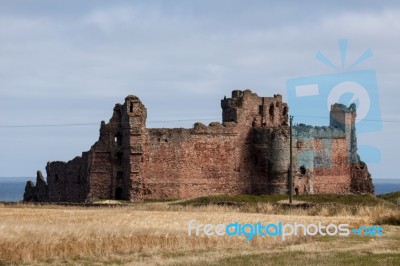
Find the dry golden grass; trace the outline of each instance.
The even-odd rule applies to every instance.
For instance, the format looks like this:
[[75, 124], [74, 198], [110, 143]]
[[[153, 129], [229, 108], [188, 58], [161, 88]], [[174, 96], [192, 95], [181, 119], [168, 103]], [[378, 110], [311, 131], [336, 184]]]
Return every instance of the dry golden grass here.
[[354, 226], [370, 224], [378, 218], [396, 211], [378, 207], [358, 207], [356, 217], [353, 211], [344, 209], [332, 216], [329, 210], [322, 209], [310, 216], [310, 210], [295, 209], [290, 211], [289, 215], [267, 215], [263, 213], [273, 213], [275, 206], [265, 203], [256, 204], [257, 211], [261, 213], [240, 212], [235, 207], [209, 206], [198, 207], [169, 205], [165, 203], [145, 203], [128, 206], [88, 208], [76, 207], [19, 205], [15, 206], [0, 206], [0, 263], [43, 263], [47, 262], [56, 263], [63, 259], [71, 263], [80, 263], [88, 260], [92, 263], [110, 260], [117, 264], [127, 262], [119, 259], [127, 257], [131, 262], [149, 264], [175, 264], [182, 261], [179, 255], [175, 256], [170, 255], [184, 253], [185, 262], [194, 262], [204, 259], [215, 261], [232, 255], [232, 250], [237, 254], [253, 254], [283, 248], [300, 249], [305, 246], [312, 246], [314, 239], [303, 237], [292, 237], [283, 242], [280, 238], [268, 237], [257, 237], [250, 241], [235, 237], [207, 237], [187, 236], [188, 221], [194, 219], [197, 223], [225, 224], [237, 221], [241, 223], [272, 222], [297, 223], [348, 223]]

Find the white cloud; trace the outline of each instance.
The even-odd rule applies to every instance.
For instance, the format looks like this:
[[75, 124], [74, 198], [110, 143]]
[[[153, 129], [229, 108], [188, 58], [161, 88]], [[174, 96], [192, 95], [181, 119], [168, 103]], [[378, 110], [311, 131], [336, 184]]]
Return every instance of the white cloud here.
[[83, 20], [90, 25], [94, 25], [99, 28], [104, 32], [111, 33], [117, 30], [122, 27], [130, 26], [134, 23], [137, 13], [134, 9], [127, 7], [123, 8], [119, 7], [117, 8], [113, 8], [105, 10], [96, 10], [91, 13]]

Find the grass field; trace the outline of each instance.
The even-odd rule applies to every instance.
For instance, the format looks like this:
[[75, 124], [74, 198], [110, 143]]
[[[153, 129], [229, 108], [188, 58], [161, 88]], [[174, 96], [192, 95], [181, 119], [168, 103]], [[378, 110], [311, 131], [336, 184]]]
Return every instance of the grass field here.
[[[207, 200], [216, 204], [204, 204], [205, 198], [182, 202], [155, 202], [139, 203], [110, 207], [91, 207], [44, 205], [0, 205], [0, 264], [37, 265], [59, 264], [68, 265], [248, 265], [305, 265], [342, 265], [348, 263], [354, 265], [397, 265], [400, 260], [400, 227], [388, 224], [395, 224], [400, 215], [400, 210], [391, 203], [376, 202], [369, 204], [340, 199], [338, 204], [330, 205], [318, 203], [309, 207], [293, 208], [282, 207], [276, 202], [282, 199], [258, 201], [249, 196], [253, 200], [246, 200], [246, 195], [228, 199], [224, 196]], [[243, 237], [187, 236], [188, 221], [193, 219], [198, 223], [226, 224], [236, 221], [243, 223], [269, 222], [300, 223], [348, 223], [355, 227], [380, 223], [384, 230], [384, 237], [359, 236], [339, 237], [340, 236], [314, 237], [294, 236], [283, 241], [277, 237], [256, 237], [247, 242]], [[230, 202], [241, 203], [236, 205]]]

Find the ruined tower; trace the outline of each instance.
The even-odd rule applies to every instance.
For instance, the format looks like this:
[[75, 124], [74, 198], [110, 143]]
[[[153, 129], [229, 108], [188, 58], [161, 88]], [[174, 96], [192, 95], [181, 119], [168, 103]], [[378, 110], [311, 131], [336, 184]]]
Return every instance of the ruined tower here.
[[357, 150], [356, 127], [355, 129], [356, 117], [356, 107], [354, 103], [350, 105], [350, 107], [344, 106], [346, 105], [336, 103], [331, 106], [330, 119], [330, 126], [337, 128], [341, 130], [345, 133], [347, 141], [347, 151], [350, 162], [358, 162]]
[[256, 94], [248, 90], [243, 91], [239, 90], [234, 90], [232, 93], [232, 98], [225, 98], [221, 100], [222, 114], [222, 122], [234, 122], [241, 126], [252, 127], [276, 127], [288, 125], [288, 108], [287, 104], [282, 102], [282, 95], [274, 95], [274, 97], [260, 97]]
[[[147, 110], [137, 96], [128, 96], [125, 100], [125, 106], [126, 110], [124, 113], [121, 126], [122, 128], [123, 135], [126, 141], [124, 156], [126, 167], [126, 174], [128, 178], [128, 189], [125, 199], [139, 199], [144, 186], [144, 178], [142, 174], [143, 170], [143, 161], [144, 139], [146, 127]], [[124, 126], [126, 122], [126, 127]]]
[[[110, 165], [109, 172], [110, 170], [112, 178], [107, 178], [109, 174], [103, 179], [109, 179], [109, 191], [108, 195], [91, 194], [91, 198], [97, 198], [102, 197], [114, 199], [120, 199], [128, 200], [132, 198], [136, 198], [143, 186], [142, 166], [143, 158], [143, 137], [145, 133], [147, 113], [145, 106], [141, 102], [138, 97], [130, 95], [125, 99], [124, 105], [117, 104], [114, 109], [114, 115], [108, 124], [102, 123], [100, 141], [108, 143], [106, 150], [101, 152], [106, 156], [111, 158], [110, 163], [103, 163], [103, 165]], [[97, 173], [94, 176], [90, 175], [92, 180], [91, 185], [96, 186]], [[104, 156], [94, 151], [95, 156]], [[93, 159], [93, 164], [97, 161]]]

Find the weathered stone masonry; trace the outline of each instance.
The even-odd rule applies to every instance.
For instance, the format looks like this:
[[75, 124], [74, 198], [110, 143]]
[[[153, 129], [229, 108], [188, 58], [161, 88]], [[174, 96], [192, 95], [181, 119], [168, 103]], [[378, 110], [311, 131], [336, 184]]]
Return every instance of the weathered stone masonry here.
[[[77, 202], [88, 202], [98, 199], [124, 199], [132, 201], [146, 199], [175, 199], [217, 194], [281, 194], [288, 193], [289, 145], [288, 106], [279, 94], [272, 97], [260, 97], [249, 90], [241, 91], [237, 90], [232, 92], [232, 97], [221, 100], [222, 114], [222, 123], [214, 122], [207, 126], [196, 122], [192, 129], [178, 128], [168, 129], [146, 128], [147, 110], [137, 96], [128, 96], [123, 104], [116, 104], [110, 123], [101, 122], [99, 139], [88, 151], [68, 162], [49, 162], [46, 167], [47, 184], [39, 171], [35, 187], [31, 181], [27, 183], [24, 196], [24, 201]], [[294, 165], [293, 192], [297, 194], [334, 193], [374, 193], [371, 177], [366, 166], [358, 157], [355, 129], [356, 110], [354, 105], [348, 107], [338, 104], [332, 105], [330, 127], [314, 127], [301, 124], [293, 127], [293, 143]]]

